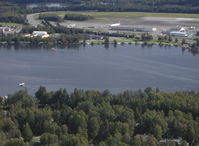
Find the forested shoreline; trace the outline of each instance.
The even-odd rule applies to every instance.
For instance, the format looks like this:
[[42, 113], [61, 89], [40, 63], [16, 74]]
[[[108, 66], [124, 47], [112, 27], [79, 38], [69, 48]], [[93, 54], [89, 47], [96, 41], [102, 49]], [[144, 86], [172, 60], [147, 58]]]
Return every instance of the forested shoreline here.
[[[65, 88], [57, 91], [47, 91], [45, 87], [40, 87], [34, 96], [30, 96], [25, 89], [8, 96], [8, 98], [1, 98], [0, 123], [0, 145], [5, 146], [11, 146], [16, 145], [25, 146], [31, 143], [43, 146], [48, 145], [59, 146], [88, 146], [88, 145], [105, 146], [176, 146], [176, 143], [171, 139], [177, 139], [182, 138], [181, 143], [183, 146], [187, 144], [187, 142], [192, 146], [199, 144], [199, 93], [192, 91], [162, 92], [158, 89], [146, 88], [143, 92], [142, 90], [132, 91], [127, 91], [117, 94], [113, 94], [106, 90], [102, 92], [91, 90], [86, 90], [74, 89], [73, 93], [68, 93]], [[147, 139], [143, 139], [142, 137], [147, 137]], [[165, 138], [167, 141], [163, 142]]]

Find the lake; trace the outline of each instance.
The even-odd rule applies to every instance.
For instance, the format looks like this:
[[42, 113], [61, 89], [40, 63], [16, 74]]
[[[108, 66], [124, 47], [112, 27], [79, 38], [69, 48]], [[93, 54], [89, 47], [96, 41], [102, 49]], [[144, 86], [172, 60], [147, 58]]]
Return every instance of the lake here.
[[86, 47], [59, 49], [54, 50], [46, 49], [14, 49], [0, 48], [0, 95], [4, 96], [9, 93], [13, 93], [18, 90], [23, 88], [18, 86], [18, 83], [25, 82], [28, 90], [32, 95], [37, 90], [39, 86], [44, 86], [49, 90], [56, 90], [60, 88], [66, 88], [70, 93], [74, 88], [103, 90], [108, 88], [112, 93], [117, 93], [128, 89], [132, 90], [143, 89], [149, 86], [154, 88], [158, 87], [160, 90], [165, 91], [190, 90], [199, 91], [199, 55], [194, 55], [187, 51], [183, 52], [181, 48], [175, 47], [166, 48], [157, 46], [147, 47], [143, 47], [139, 45], [118, 45], [116, 48], [111, 45], [108, 49], [101, 45], [92, 46], [88, 45]]

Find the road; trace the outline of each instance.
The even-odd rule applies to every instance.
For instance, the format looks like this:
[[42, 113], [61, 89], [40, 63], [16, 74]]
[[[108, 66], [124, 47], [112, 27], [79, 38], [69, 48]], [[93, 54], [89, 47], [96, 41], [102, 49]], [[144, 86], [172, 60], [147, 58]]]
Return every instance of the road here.
[[37, 25], [38, 25], [42, 22], [34, 17], [40, 13], [35, 13], [33, 14], [28, 14], [26, 17], [28, 21], [28, 23], [32, 26], [37, 27]]

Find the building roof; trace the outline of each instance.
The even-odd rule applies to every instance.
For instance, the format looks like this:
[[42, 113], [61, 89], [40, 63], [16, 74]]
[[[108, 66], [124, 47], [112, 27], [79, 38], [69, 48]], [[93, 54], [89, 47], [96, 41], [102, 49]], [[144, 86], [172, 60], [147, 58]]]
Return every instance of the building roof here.
[[44, 35], [49, 34], [45, 31], [33, 31], [33, 33], [31, 34], [36, 35]]

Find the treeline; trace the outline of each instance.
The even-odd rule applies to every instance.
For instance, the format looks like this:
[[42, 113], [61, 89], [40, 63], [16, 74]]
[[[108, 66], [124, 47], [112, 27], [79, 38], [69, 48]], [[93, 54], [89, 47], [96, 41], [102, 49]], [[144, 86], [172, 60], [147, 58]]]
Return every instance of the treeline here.
[[16, 23], [20, 23], [22, 24], [26, 23], [26, 19], [25, 16], [20, 14], [20, 7], [15, 4], [10, 3], [6, 2], [0, 2], [0, 22]]
[[84, 21], [92, 19], [94, 19], [94, 17], [89, 15], [75, 14], [65, 14], [64, 18], [61, 17], [55, 14], [49, 13], [50, 14], [46, 13], [48, 14], [41, 14], [39, 15], [39, 19], [45, 20], [47, 21], [51, 21], [60, 22], [64, 20], [68, 20], [79, 21]]
[[80, 21], [84, 21], [92, 19], [94, 19], [94, 17], [89, 15], [73, 14], [65, 14], [64, 19], [67, 20], [73, 20]]
[[59, 16], [55, 14], [40, 14], [39, 17], [39, 19], [42, 19], [47, 21], [51, 21], [60, 22], [64, 20]]
[[25, 24], [26, 22], [26, 18], [23, 16], [19, 15], [5, 14], [1, 13], [0, 18], [0, 22], [12, 23], [16, 23]]
[[[135, 11], [156, 12], [161, 12], [190, 13], [199, 13], [199, 1], [197, 0], [102, 0], [104, 1], [98, 0], [78, 0], [74, 1], [70, 0], [71, 1], [65, 0], [29, 0], [31, 1], [23, 0], [10, 0], [8, 1], [13, 2], [24, 5], [24, 4], [33, 3], [48, 2], [46, 3], [53, 2], [59, 2], [63, 3], [65, 2], [70, 5], [69, 7], [65, 8], [56, 8], [56, 10], [78, 10], [76, 11], [85, 10], [89, 10], [108, 11]], [[41, 11], [41, 9], [37, 8], [33, 8], [34, 11]], [[55, 10], [55, 8], [48, 8], [48, 10]], [[46, 9], [47, 11], [47, 8], [42, 8], [43, 10]], [[30, 12], [30, 8], [28, 11]]]
[[[48, 92], [44, 87], [40, 87], [35, 94], [35, 98], [29, 95], [26, 90], [17, 92], [6, 99], [0, 100], [1, 107], [0, 114], [0, 145], [4, 146], [17, 145], [24, 146], [35, 141], [38, 144], [42, 146], [48, 145], [61, 146], [86, 146], [90, 145], [107, 146], [178, 146], [172, 139], [182, 137], [181, 145], [185, 146], [187, 141], [192, 146], [199, 144], [199, 93], [182, 91], [170, 93], [164, 92], [160, 92], [159, 89], [154, 90], [150, 88], [146, 88], [144, 91], [140, 90], [132, 92], [133, 91], [125, 91], [119, 94], [112, 94], [107, 90], [102, 92], [90, 90], [85, 91], [76, 89], [70, 94], [64, 89], [53, 92]], [[162, 139], [168, 139], [164, 142], [161, 142]]]

